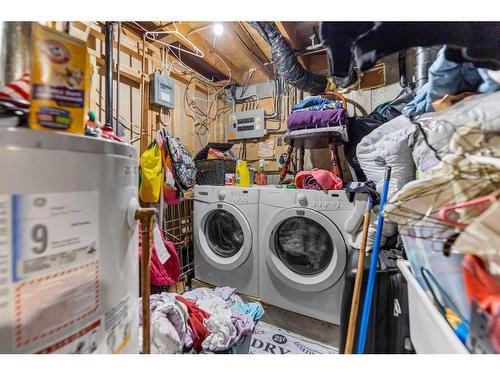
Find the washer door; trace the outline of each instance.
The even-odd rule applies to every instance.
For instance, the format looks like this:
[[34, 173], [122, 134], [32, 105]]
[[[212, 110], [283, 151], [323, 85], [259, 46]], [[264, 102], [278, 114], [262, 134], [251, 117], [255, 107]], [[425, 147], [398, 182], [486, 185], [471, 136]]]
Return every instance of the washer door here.
[[223, 203], [213, 203], [206, 206], [204, 212], [197, 226], [198, 232], [196, 237], [198, 242], [199, 250], [208, 263], [221, 270], [232, 270], [237, 268], [243, 264], [251, 253], [252, 245], [252, 232], [249, 224], [246, 218], [237, 208], [230, 204], [221, 202]]
[[263, 234], [267, 248], [265, 252], [266, 262], [272, 272], [285, 283], [298, 290], [305, 291], [319, 291], [327, 289], [338, 282], [344, 272], [346, 262], [347, 250], [342, 234], [334, 223], [321, 213], [305, 208], [291, 208], [282, 211], [273, 217]]

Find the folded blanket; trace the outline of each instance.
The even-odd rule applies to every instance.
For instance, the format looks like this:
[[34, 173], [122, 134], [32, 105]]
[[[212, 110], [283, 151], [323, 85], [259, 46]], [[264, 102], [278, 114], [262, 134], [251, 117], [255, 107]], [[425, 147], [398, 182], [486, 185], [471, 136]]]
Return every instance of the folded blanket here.
[[334, 126], [343, 124], [346, 118], [345, 112], [343, 108], [338, 108], [334, 109], [330, 109], [321, 111], [303, 111], [291, 113], [288, 117], [287, 122], [287, 128], [291, 131], [308, 128], [318, 128]]

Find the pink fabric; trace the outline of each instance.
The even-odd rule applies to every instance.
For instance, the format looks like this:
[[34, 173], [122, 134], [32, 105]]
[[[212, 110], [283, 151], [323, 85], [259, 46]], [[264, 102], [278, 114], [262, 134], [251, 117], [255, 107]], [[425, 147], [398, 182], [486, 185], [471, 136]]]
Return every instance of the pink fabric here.
[[319, 184], [323, 190], [338, 190], [342, 189], [343, 185], [342, 180], [331, 172], [323, 169], [313, 168], [311, 174], [314, 178]]
[[303, 184], [305, 177], [311, 174], [310, 171], [299, 171], [296, 175], [295, 180], [295, 184], [297, 188], [302, 188], [304, 187]]
[[318, 190], [339, 190], [343, 188], [343, 183], [341, 179], [330, 171], [322, 169], [315, 168], [310, 171], [301, 171], [297, 173], [295, 180], [295, 184], [297, 188], [311, 189]]
[[[150, 265], [151, 279], [151, 284], [157, 286], [166, 286], [175, 284], [179, 280], [180, 274], [180, 264], [176, 249], [172, 241], [166, 240], [162, 233], [162, 238], [166, 248], [170, 255], [170, 257], [164, 265], [159, 260], [153, 238], [151, 241], [151, 261]], [[142, 242], [141, 225], [139, 222], [139, 254], [142, 258]]]

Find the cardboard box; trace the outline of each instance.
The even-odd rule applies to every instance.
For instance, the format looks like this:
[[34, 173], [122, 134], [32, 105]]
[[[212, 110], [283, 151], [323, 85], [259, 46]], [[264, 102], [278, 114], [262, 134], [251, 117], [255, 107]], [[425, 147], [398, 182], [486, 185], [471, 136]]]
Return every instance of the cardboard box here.
[[37, 23], [33, 23], [32, 30], [32, 97], [29, 124], [30, 128], [83, 134], [84, 130], [89, 99], [90, 81], [90, 62], [85, 42], [60, 32], [48, 28]]

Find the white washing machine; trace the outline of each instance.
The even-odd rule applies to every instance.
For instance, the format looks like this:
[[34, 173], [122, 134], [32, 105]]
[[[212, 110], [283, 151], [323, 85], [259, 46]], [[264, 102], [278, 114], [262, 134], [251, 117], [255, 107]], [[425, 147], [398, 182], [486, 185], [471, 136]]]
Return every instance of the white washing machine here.
[[260, 220], [260, 242], [259, 246], [260, 258], [260, 297], [263, 302], [291, 311], [331, 323], [340, 324], [341, 303], [344, 284], [344, 274], [348, 252], [343, 229], [345, 220], [351, 215], [352, 205], [348, 200], [344, 191], [289, 190], [272, 188], [261, 191], [259, 216]]
[[256, 297], [259, 295], [259, 266], [258, 261], [259, 227], [259, 189], [254, 187], [246, 188], [219, 186], [196, 185], [194, 189], [194, 250], [195, 278], [204, 282], [218, 286], [228, 286], [236, 288], [238, 292]]

